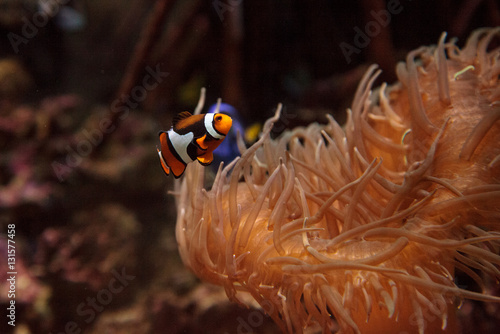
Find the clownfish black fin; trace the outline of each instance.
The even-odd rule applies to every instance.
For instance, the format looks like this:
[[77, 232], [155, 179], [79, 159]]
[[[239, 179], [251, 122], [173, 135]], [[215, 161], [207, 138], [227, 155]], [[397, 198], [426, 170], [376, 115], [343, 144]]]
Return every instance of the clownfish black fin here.
[[206, 136], [206, 134], [201, 137], [197, 139], [196, 138], [196, 142], [200, 149], [205, 150], [209, 149], [208, 148], [208, 147], [205, 142]]
[[202, 155], [197, 157], [197, 159], [199, 162], [201, 164], [205, 166], [211, 164], [213, 160], [213, 154], [212, 152], [208, 152]]
[[175, 128], [178, 122], [184, 119], [191, 117], [192, 115], [189, 111], [185, 111], [180, 113], [175, 116], [174, 117], [172, 123], [173, 127]]

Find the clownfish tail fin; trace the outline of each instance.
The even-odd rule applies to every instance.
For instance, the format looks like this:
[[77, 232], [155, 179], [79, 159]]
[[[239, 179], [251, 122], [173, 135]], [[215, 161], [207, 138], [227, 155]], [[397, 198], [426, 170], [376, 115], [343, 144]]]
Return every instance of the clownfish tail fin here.
[[157, 151], [160, 159], [161, 165], [163, 170], [167, 176], [170, 175], [170, 169], [166, 163], [160, 150], [157, 147]]

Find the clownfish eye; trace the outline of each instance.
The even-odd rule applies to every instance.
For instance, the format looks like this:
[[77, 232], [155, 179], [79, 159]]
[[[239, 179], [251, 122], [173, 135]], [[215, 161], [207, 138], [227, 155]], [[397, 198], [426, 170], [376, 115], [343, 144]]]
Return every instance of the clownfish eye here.
[[219, 122], [222, 120], [222, 116], [221, 115], [217, 115], [219, 116], [216, 116], [215, 120]]

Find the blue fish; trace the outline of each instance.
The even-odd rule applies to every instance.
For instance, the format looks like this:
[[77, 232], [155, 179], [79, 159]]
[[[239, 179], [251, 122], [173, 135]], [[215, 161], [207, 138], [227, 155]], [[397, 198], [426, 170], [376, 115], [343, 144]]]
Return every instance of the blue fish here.
[[226, 103], [220, 103], [220, 107], [217, 112], [217, 104], [212, 105], [206, 113], [222, 113], [230, 116], [232, 120], [232, 126], [227, 135], [225, 140], [218, 146], [217, 151], [214, 152], [214, 161], [213, 168], [217, 169], [222, 161], [226, 164], [230, 162], [240, 155], [237, 143], [237, 132], [239, 131], [242, 136], [245, 134], [245, 130], [243, 126], [240, 121], [241, 118], [239, 113], [236, 108]]

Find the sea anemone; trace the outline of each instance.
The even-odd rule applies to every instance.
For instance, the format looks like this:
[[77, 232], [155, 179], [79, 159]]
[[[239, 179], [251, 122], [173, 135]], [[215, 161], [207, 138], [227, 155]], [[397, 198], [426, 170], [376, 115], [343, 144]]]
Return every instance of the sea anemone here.
[[[176, 235], [182, 260], [201, 279], [223, 286], [230, 300], [240, 301], [240, 293], [249, 293], [286, 333], [302, 333], [307, 327], [318, 326], [326, 333], [337, 330], [344, 333], [457, 332], [456, 311], [464, 298], [488, 302], [500, 302], [500, 298], [486, 293], [488, 278], [500, 279], [500, 85], [500, 48], [490, 50], [494, 37], [500, 34], [500, 28], [475, 30], [462, 49], [441, 37], [437, 46], [422, 47], [409, 53], [405, 62], [397, 66], [398, 84], [372, 89], [373, 84], [380, 72], [376, 66], [371, 66], [358, 86], [346, 123], [342, 128], [330, 115], [326, 125], [313, 124], [287, 131], [274, 140], [269, 134], [281, 111], [278, 106], [275, 116], [267, 121], [260, 139], [248, 149], [241, 145], [242, 156], [219, 170], [210, 190], [204, 189], [204, 169], [196, 164], [189, 165], [185, 177], [176, 189], [178, 212]], [[471, 278], [478, 289], [458, 287], [454, 282], [458, 272]]]

